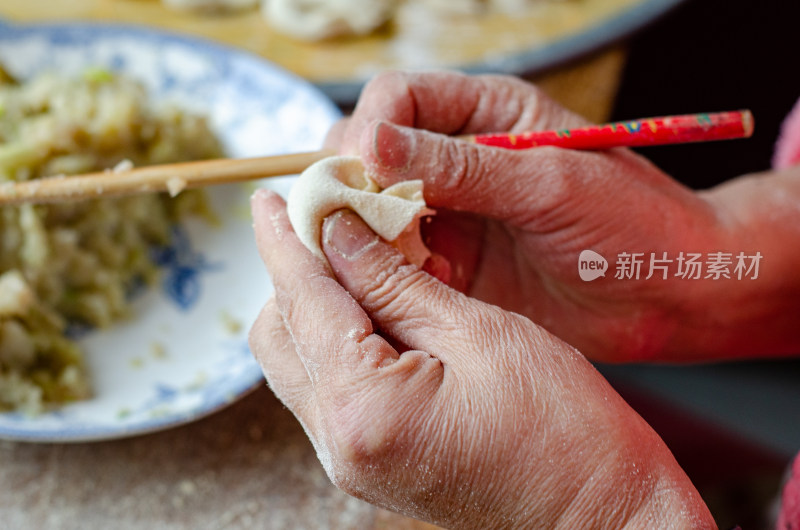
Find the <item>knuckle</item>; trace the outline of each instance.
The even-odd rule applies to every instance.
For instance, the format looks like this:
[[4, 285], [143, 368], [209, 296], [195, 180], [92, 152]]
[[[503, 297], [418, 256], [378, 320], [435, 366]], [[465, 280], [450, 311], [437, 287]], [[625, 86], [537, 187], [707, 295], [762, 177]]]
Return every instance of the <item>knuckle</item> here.
[[274, 299], [272, 299], [264, 306], [248, 332], [248, 344], [250, 349], [256, 356], [260, 360], [265, 349], [269, 348], [271, 344], [275, 344], [282, 338], [281, 333], [285, 332], [282, 320]]
[[389, 70], [378, 74], [368, 81], [365, 85], [355, 109], [356, 112], [366, 107], [368, 108], [375, 104], [387, 101], [391, 98], [395, 98], [401, 94], [408, 93], [408, 87], [409, 79], [408, 74], [401, 71], [393, 70]]
[[478, 185], [479, 178], [485, 166], [484, 161], [486, 154], [483, 149], [476, 148], [465, 143], [447, 139], [443, 139], [434, 147], [430, 159], [436, 161], [435, 172], [435, 177], [429, 178], [436, 184], [426, 190], [430, 195], [429, 199], [433, 204], [448, 200], [453, 194], [468, 195], [473, 187]]
[[373, 276], [362, 297], [359, 301], [366, 310], [382, 319], [390, 318], [394, 315], [404, 315], [410, 313], [411, 306], [419, 301], [408, 293], [418, 292], [418, 289], [430, 278], [416, 267], [405, 262], [404, 258], [400, 254], [388, 258]]
[[248, 344], [251, 351], [257, 352], [260, 347], [266, 329], [268, 329], [269, 316], [265, 308], [261, 312], [249, 330], [248, 335]]
[[363, 482], [371, 470], [378, 471], [381, 466], [390, 459], [397, 433], [396, 426], [387, 421], [385, 410], [380, 405], [366, 406], [369, 401], [352, 397], [341, 404], [330, 406], [326, 419], [327, 448], [330, 454], [331, 466], [330, 475], [335, 484], [342, 489], [354, 488], [359, 480]]
[[[401, 402], [393, 392], [372, 390], [370, 385], [365, 385], [355, 391], [353, 387], [340, 387], [323, 401], [321, 432], [317, 439], [323, 442], [318, 452], [328, 475], [335, 486], [353, 496], [367, 500], [374, 497], [377, 491], [385, 491], [386, 479], [398, 475], [398, 466], [420, 461], [425, 445], [417, 442], [427, 432], [437, 432], [439, 428], [436, 415], [430, 416], [421, 412], [426, 405]], [[439, 362], [425, 355], [421, 355], [411, 361], [402, 369], [434, 379], [441, 378], [441, 366]], [[390, 366], [396, 367], [401, 362]]]
[[399, 70], [389, 70], [378, 73], [365, 84], [364, 91], [365, 95], [374, 91], [380, 92], [388, 88], [396, 86], [399, 84], [405, 84], [407, 79], [407, 74]]
[[515, 79], [514, 85], [509, 87], [509, 92], [516, 92], [522, 95], [521, 100], [521, 109], [518, 114], [517, 122], [523, 129], [529, 129], [532, 124], [537, 124], [543, 122], [547, 113], [547, 109], [551, 100], [539, 87], [525, 82], [521, 80]]
[[275, 290], [275, 298], [277, 302], [276, 312], [282, 319], [282, 323], [292, 332], [309, 328], [309, 322], [315, 322], [325, 314], [326, 307], [318, 301], [325, 296], [338, 290], [339, 286], [335, 279], [322, 275], [310, 275], [307, 282], [294, 286], [291, 291], [287, 290], [276, 285]]
[[504, 124], [507, 129], [515, 131], [539, 128], [554, 128], [562, 125], [563, 117], [566, 113], [546, 92], [536, 85], [521, 79], [498, 75], [491, 75], [483, 77], [488, 89], [496, 100], [503, 101], [508, 109], [508, 115], [513, 118], [512, 122]]

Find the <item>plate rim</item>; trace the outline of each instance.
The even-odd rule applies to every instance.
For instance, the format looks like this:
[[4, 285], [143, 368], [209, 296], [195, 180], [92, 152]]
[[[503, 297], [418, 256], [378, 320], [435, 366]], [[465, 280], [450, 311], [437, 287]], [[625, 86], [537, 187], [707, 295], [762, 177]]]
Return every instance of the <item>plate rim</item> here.
[[125, 33], [164, 40], [181, 41], [195, 45], [217, 54], [233, 54], [257, 62], [266, 67], [316, 91], [327, 100], [328, 104], [338, 110], [336, 103], [315, 83], [255, 52], [226, 43], [218, 41], [193, 33], [170, 30], [139, 23], [127, 22], [73, 19], [61, 21], [51, 21], [47, 20], [18, 22], [0, 16], [0, 40], [11, 33], [20, 33], [40, 31], [92, 31], [115, 36]]
[[[294, 86], [302, 86], [308, 95], [313, 95], [322, 107], [326, 107], [334, 121], [343, 115], [335, 102], [315, 84], [255, 53], [196, 35], [166, 30], [139, 24], [88, 21], [42, 22], [23, 23], [9, 22], [0, 17], [0, 43], [11, 41], [17, 36], [39, 33], [50, 36], [65, 32], [71, 35], [82, 32], [89, 32], [92, 36], [91, 41], [108, 36], [119, 37], [139, 36], [152, 40], [169, 41], [190, 46], [193, 52], [203, 55], [232, 56], [237, 60], [244, 60], [282, 78]], [[12, 422], [0, 426], [0, 440], [11, 442], [44, 443], [76, 443], [108, 441], [139, 436], [166, 430], [193, 422], [214, 414], [248, 395], [266, 383], [263, 374], [254, 356], [252, 368], [235, 377], [235, 384], [223, 395], [212, 401], [203, 402], [200, 406], [115, 427], [107, 423], [77, 423], [63, 430], [43, 429], [21, 429]], [[19, 412], [0, 412], [0, 415], [25, 415]]]

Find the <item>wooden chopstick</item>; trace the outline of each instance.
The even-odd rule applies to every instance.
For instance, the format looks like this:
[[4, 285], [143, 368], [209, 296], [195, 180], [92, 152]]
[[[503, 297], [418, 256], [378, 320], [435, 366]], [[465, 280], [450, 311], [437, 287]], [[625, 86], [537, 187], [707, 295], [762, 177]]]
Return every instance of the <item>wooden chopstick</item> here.
[[[0, 206], [30, 202], [43, 203], [76, 200], [150, 192], [168, 192], [174, 195], [186, 189], [300, 173], [316, 161], [335, 154], [331, 149], [293, 154], [239, 159], [224, 159], [149, 166], [125, 170], [111, 170], [83, 175], [51, 177], [19, 182], [7, 182], [0, 184]], [[588, 126], [569, 130], [535, 131], [523, 133], [497, 133], [460, 136], [459, 139], [483, 145], [512, 149], [523, 149], [547, 145], [573, 149], [593, 150], [624, 146], [644, 146], [743, 138], [752, 135], [754, 124], [753, 116], [748, 110], [660, 117]]]
[[28, 202], [41, 203], [83, 200], [104, 197], [109, 197], [151, 192], [167, 192], [174, 195], [186, 189], [300, 173], [313, 163], [334, 154], [331, 149], [293, 154], [236, 159], [219, 159], [149, 166], [119, 171], [110, 170], [80, 175], [50, 177], [19, 182], [7, 182], [0, 184], [0, 205], [10, 205]]

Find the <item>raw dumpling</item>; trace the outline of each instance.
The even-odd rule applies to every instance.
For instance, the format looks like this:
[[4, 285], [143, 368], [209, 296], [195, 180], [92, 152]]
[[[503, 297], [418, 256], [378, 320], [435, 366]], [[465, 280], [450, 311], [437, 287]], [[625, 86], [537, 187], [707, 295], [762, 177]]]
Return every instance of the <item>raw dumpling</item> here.
[[393, 16], [398, 0], [264, 0], [262, 9], [265, 17], [275, 28], [297, 38], [305, 40], [320, 40], [339, 36], [362, 35], [370, 33], [382, 25]]
[[354, 211], [379, 235], [385, 240], [393, 243], [406, 257], [410, 263], [421, 266], [431, 254], [422, 242], [419, 231], [419, 221], [422, 216], [433, 215], [433, 211], [427, 208], [422, 195], [422, 180], [417, 180], [401, 182], [382, 190], [366, 173], [359, 157], [330, 157], [313, 164], [301, 175], [289, 194], [287, 209], [291, 223], [300, 240], [316, 255], [326, 259], [320, 245], [323, 219], [338, 209], [348, 208]]

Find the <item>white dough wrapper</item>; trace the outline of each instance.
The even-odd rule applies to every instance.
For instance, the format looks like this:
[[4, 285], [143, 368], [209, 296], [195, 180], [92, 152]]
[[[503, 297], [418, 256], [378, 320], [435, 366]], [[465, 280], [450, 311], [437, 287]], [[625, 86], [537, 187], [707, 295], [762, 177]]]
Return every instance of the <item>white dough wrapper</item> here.
[[313, 41], [342, 36], [369, 34], [387, 21], [393, 16], [399, 0], [263, 0], [262, 9], [263, 15], [273, 27], [295, 38]]
[[380, 237], [396, 246], [406, 257], [410, 263], [421, 266], [431, 254], [422, 241], [419, 228], [420, 217], [435, 214], [426, 205], [422, 196], [422, 180], [404, 181], [382, 190], [366, 173], [360, 158], [354, 157], [337, 156], [324, 159], [307, 168], [294, 184], [289, 194], [287, 208], [290, 221], [299, 238], [307, 248], [322, 259], [326, 259], [321, 248], [322, 225], [325, 217], [340, 209], [347, 208], [357, 213]]

